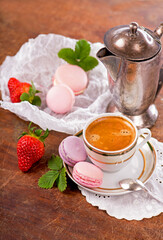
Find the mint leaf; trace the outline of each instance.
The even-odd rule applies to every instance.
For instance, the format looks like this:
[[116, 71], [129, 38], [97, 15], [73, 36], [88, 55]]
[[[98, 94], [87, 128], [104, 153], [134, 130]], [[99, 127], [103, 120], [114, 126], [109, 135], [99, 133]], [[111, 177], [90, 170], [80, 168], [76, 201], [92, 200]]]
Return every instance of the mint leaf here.
[[62, 166], [63, 168], [63, 163], [61, 158], [59, 156], [55, 156], [53, 154], [51, 158], [48, 162], [48, 168], [52, 169], [53, 170], [61, 170]]
[[47, 189], [52, 188], [56, 179], [58, 178], [59, 174], [59, 172], [57, 171], [51, 170], [53, 171], [49, 171], [40, 178], [38, 182], [39, 187]]
[[48, 162], [48, 168], [53, 169], [49, 171], [40, 178], [38, 182], [39, 187], [49, 189], [47, 188], [52, 188], [55, 182], [59, 190], [62, 192], [66, 189], [67, 185], [66, 170], [64, 166], [63, 168], [63, 163], [62, 159], [58, 156], [56, 156], [52, 155], [50, 160]]
[[91, 48], [90, 49], [90, 45], [86, 40], [82, 39], [82, 40], [77, 41], [75, 46], [75, 50], [76, 58], [82, 60], [82, 59], [87, 57], [88, 56], [89, 56]]
[[75, 52], [73, 49], [69, 48], [65, 48], [61, 49], [58, 53], [58, 57], [62, 58], [63, 59], [67, 62], [73, 65], [77, 65], [83, 69], [83, 70], [88, 71], [92, 69], [96, 66], [98, 65], [98, 60], [95, 58], [91, 56], [89, 56], [91, 48], [89, 43], [84, 39], [77, 41], [75, 47]]
[[24, 92], [24, 93], [21, 94], [20, 99], [22, 101], [28, 101], [29, 99], [29, 94]]
[[86, 71], [88, 71], [92, 69], [96, 66], [98, 65], [98, 60], [95, 58], [91, 56], [89, 56], [83, 59], [83, 60], [79, 62], [79, 66], [85, 70]]
[[73, 50], [70, 48], [64, 48], [62, 49], [58, 52], [59, 59], [60, 58], [61, 58], [68, 62], [69, 63], [73, 65], [77, 65], [78, 64], [76, 60], [76, 56], [74, 50]]
[[57, 186], [58, 184], [58, 189], [62, 192], [66, 189], [67, 185], [66, 173], [66, 169], [65, 168], [61, 168], [63, 169], [61, 170], [58, 178], [57, 180], [58, 180]]

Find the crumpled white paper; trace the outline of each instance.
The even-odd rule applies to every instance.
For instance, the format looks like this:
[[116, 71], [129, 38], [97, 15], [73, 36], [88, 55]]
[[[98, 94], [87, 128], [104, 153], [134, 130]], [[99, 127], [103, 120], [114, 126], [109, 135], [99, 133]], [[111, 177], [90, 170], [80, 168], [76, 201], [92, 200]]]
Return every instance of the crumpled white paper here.
[[[89, 83], [87, 88], [84, 93], [75, 97], [75, 103], [71, 111], [65, 114], [56, 114], [49, 109], [46, 104], [46, 97], [47, 91], [52, 87], [52, 78], [58, 66], [66, 62], [58, 57], [58, 53], [61, 48], [69, 47], [74, 49], [77, 40], [54, 34], [42, 34], [34, 39], [29, 39], [29, 41], [22, 46], [15, 56], [11, 57], [7, 56], [0, 68], [0, 86], [2, 94], [2, 100], [0, 102], [1, 107], [14, 113], [24, 120], [31, 121], [38, 125], [43, 129], [54, 130], [71, 134], [75, 133], [82, 129], [87, 120], [101, 113], [107, 112], [106, 111], [107, 106], [111, 100], [111, 94], [108, 87], [107, 72], [103, 64], [99, 61], [99, 65], [87, 73], [88, 75]], [[27, 102], [13, 103], [10, 100], [7, 84], [10, 77], [14, 77], [18, 79], [22, 82], [29, 82], [33, 81], [37, 89], [41, 91], [40, 95], [42, 102], [41, 107], [33, 106]], [[104, 46], [100, 43], [91, 43], [91, 56], [97, 57], [96, 56], [97, 51]]]

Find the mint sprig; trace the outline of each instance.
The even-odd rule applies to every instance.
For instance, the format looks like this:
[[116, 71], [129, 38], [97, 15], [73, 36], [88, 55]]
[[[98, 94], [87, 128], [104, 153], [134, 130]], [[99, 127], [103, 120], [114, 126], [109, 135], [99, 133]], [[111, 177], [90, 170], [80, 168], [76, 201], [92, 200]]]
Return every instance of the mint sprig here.
[[88, 71], [92, 69], [98, 65], [98, 60], [95, 58], [91, 56], [89, 56], [90, 54], [91, 49], [90, 45], [86, 40], [82, 39], [82, 40], [77, 41], [75, 46], [75, 50], [74, 50], [70, 48], [62, 48], [58, 53], [58, 57], [63, 59], [67, 62], [73, 65], [77, 65], [81, 67], [84, 71]]
[[30, 86], [28, 93], [25, 92], [21, 94], [20, 99], [22, 101], [27, 101], [31, 103], [32, 105], [41, 106], [41, 100], [39, 96], [34, 96], [38, 93], [40, 93], [40, 91], [36, 90], [35, 86], [33, 82], [31, 82], [32, 86], [31, 88]]
[[62, 192], [66, 189], [67, 185], [66, 173], [66, 169], [64, 168], [62, 168], [59, 175], [58, 181], [57, 185], [58, 183], [58, 189]]
[[48, 189], [53, 187], [54, 183], [58, 177], [59, 175], [58, 171], [52, 171], [54, 170], [50, 171], [49, 171], [40, 178], [38, 183], [39, 187], [43, 188]]
[[52, 170], [50, 170], [41, 177], [40, 178], [38, 182], [39, 187], [42, 188], [49, 189], [53, 187], [55, 183], [60, 191], [62, 192], [66, 189], [67, 185], [66, 170], [64, 166], [63, 168], [63, 163], [62, 159], [58, 156], [56, 156], [52, 155], [50, 160], [48, 162], [48, 168]]

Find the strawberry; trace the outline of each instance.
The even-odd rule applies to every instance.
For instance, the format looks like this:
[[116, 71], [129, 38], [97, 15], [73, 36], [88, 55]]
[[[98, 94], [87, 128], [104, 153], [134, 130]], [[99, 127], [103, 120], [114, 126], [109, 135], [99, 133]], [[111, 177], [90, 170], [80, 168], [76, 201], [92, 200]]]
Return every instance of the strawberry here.
[[33, 83], [31, 84], [30, 84], [26, 82], [21, 82], [15, 78], [10, 78], [8, 82], [8, 86], [10, 94], [11, 101], [14, 103], [20, 102], [23, 101], [27, 101], [34, 105], [38, 105], [39, 106], [41, 105], [41, 101], [40, 97], [36, 96], [35, 95], [35, 94], [41, 92], [37, 90], [36, 89]]
[[42, 156], [44, 155], [45, 149], [44, 141], [45, 139], [49, 134], [49, 130], [47, 128], [46, 130], [44, 134], [45, 135], [41, 135], [42, 131], [41, 129], [37, 129], [35, 130], [36, 127], [30, 128], [32, 123], [30, 123], [28, 128], [29, 132], [28, 133], [24, 132], [23, 132], [18, 141], [17, 146], [18, 165], [20, 170], [21, 170], [24, 172], [28, 171], [35, 162], [39, 161]]
[[29, 92], [29, 87], [31, 87], [31, 84], [27, 83], [22, 83], [18, 80], [15, 78], [10, 78], [8, 82], [8, 86], [10, 94], [11, 101], [14, 103], [22, 101], [20, 99], [21, 94], [24, 92], [27, 92], [25, 93]]

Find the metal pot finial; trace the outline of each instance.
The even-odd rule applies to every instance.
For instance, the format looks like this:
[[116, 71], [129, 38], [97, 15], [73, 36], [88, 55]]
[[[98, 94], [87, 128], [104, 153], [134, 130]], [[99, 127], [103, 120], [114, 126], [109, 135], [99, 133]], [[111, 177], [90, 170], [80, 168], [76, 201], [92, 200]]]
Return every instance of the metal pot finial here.
[[138, 27], [139, 27], [138, 23], [134, 22], [132, 22], [132, 24], [131, 22], [129, 26], [130, 28], [130, 34], [132, 35], [136, 35]]

